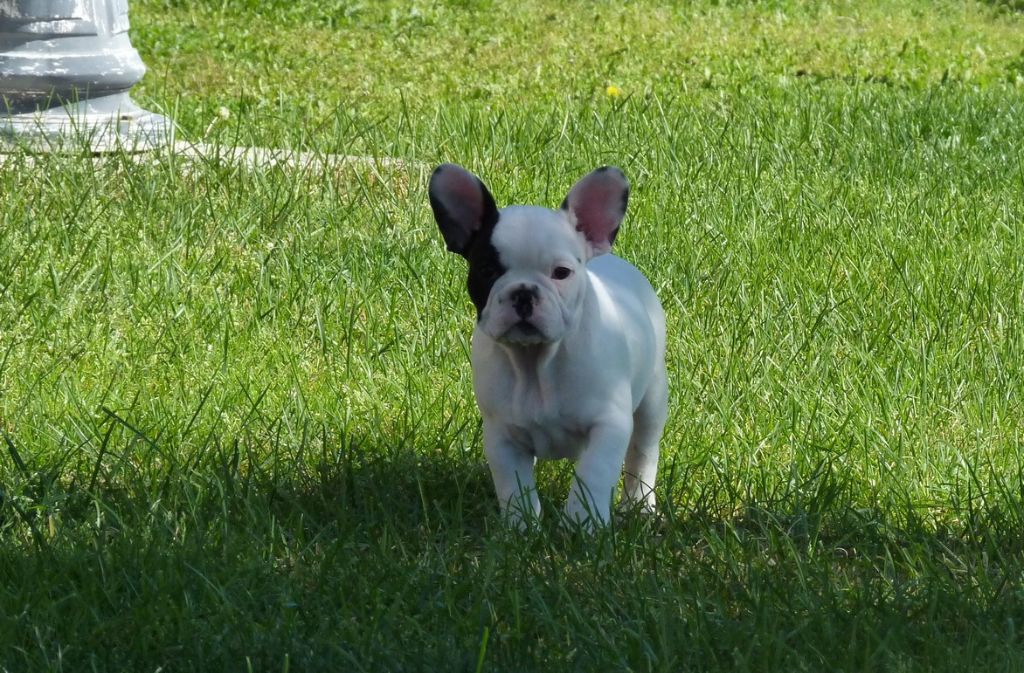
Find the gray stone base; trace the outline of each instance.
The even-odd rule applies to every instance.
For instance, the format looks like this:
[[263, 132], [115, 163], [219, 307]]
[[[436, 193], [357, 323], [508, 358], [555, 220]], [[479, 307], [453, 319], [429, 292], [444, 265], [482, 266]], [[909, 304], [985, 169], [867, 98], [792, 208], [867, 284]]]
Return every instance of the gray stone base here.
[[142, 152], [173, 143], [175, 134], [174, 123], [164, 116], [144, 110], [134, 103], [127, 93], [118, 93], [36, 112], [0, 116], [0, 152], [23, 150], [38, 152], [79, 152], [102, 153], [117, 151]]

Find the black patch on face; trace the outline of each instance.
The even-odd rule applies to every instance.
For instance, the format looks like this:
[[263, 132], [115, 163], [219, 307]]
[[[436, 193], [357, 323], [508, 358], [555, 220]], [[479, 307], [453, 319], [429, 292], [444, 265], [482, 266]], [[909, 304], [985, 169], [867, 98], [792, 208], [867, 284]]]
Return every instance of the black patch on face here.
[[476, 309], [478, 322], [493, 286], [498, 279], [507, 272], [507, 267], [502, 263], [498, 251], [492, 244], [491, 240], [497, 221], [497, 215], [493, 221], [487, 223], [474, 233], [466, 246], [464, 254], [468, 262], [467, 290]]

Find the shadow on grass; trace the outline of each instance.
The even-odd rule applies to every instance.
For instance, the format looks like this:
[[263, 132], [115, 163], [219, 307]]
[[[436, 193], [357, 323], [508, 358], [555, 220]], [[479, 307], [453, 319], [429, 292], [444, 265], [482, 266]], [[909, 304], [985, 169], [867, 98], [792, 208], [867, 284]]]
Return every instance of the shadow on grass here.
[[[610, 528], [591, 535], [561, 529], [552, 516], [524, 535], [499, 525], [488, 472], [480, 456], [445, 447], [392, 445], [366, 438], [324, 438], [295, 448], [215, 443], [179, 462], [146, 461], [129, 455], [62, 467], [32, 465], [15, 446], [18, 477], [6, 485], [0, 525], [0, 650], [17, 653], [2, 663], [9, 670], [57, 670], [58, 665], [99, 670], [177, 668], [404, 670], [476, 670], [482, 660], [493, 670], [629, 669], [660, 670], [964, 670], [1023, 664], [1021, 636], [1007, 626], [1024, 621], [1021, 483], [976, 475], [957, 488], [939, 513], [900, 498], [864, 501], [865, 489], [828, 460], [790, 481], [669, 462], [659, 487], [664, 512], [656, 519], [622, 512]], [[561, 499], [563, 475], [555, 470], [540, 479], [544, 500]]]
[[1024, 12], [1024, 0], [985, 0], [985, 3], [997, 9], [1013, 12]]
[[8, 454], [14, 467], [8, 485], [0, 491], [0, 531], [44, 547], [59, 533], [58, 528], [107, 517], [116, 528], [127, 530], [151, 523], [153, 508], [165, 508], [195, 525], [242, 516], [251, 526], [275, 517], [278, 521], [301, 520], [304, 525], [339, 529], [387, 526], [404, 529], [445, 524], [461, 526], [486, 519], [491, 499], [490, 478], [483, 463], [450, 450], [377, 445], [358, 438], [322, 439], [291, 449], [254, 441], [213, 442], [181, 458], [168, 460], [167, 452], [134, 439], [127, 442], [123, 453], [103, 450], [89, 461], [74, 461], [66, 455], [48, 464], [32, 464], [7, 436]]

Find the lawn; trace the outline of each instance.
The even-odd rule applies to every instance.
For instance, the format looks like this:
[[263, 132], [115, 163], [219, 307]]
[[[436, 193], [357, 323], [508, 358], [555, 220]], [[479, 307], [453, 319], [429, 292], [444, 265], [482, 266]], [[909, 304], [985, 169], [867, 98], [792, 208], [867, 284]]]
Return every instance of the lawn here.
[[[10, 155], [0, 168], [0, 671], [564, 671], [1024, 671], [1024, 233], [1024, 14], [1019, 2], [592, 2], [140, 0], [131, 4], [132, 39], [150, 69], [134, 97], [178, 120], [182, 139], [211, 145], [276, 147], [364, 159], [306, 169], [243, 166], [214, 154], [197, 161], [165, 149], [148, 158]], [[649, 276], [668, 311], [671, 412], [662, 447], [658, 518], [624, 515], [593, 537], [558, 527], [552, 517], [525, 535], [502, 528], [483, 455], [467, 356], [473, 321], [460, 259], [445, 252], [427, 205], [426, 179], [438, 161], [460, 162], [486, 179], [499, 203], [558, 204], [577, 178], [599, 164], [620, 165], [633, 184], [630, 209], [615, 248]], [[569, 466], [548, 463], [540, 469], [541, 500], [554, 510], [567, 490]]]

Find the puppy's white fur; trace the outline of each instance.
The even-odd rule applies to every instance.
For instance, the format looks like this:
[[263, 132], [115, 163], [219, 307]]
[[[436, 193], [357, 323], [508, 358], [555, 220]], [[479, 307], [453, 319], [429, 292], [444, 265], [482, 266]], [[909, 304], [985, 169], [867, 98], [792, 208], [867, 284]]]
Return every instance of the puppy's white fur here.
[[[472, 361], [475, 394], [483, 418], [484, 448], [501, 508], [516, 524], [540, 513], [534, 474], [535, 459], [571, 459], [577, 468], [565, 511], [570, 519], [588, 524], [608, 522], [614, 493], [624, 465], [626, 499], [653, 512], [658, 445], [667, 415], [664, 312], [651, 285], [633, 265], [608, 253], [624, 209], [629, 186], [616, 168], [613, 175], [597, 170], [579, 182], [560, 211], [534, 206], [510, 206], [499, 211], [489, 239], [505, 270], [490, 288], [473, 334]], [[432, 179], [431, 196], [439, 223], [445, 232], [442, 166]]]

